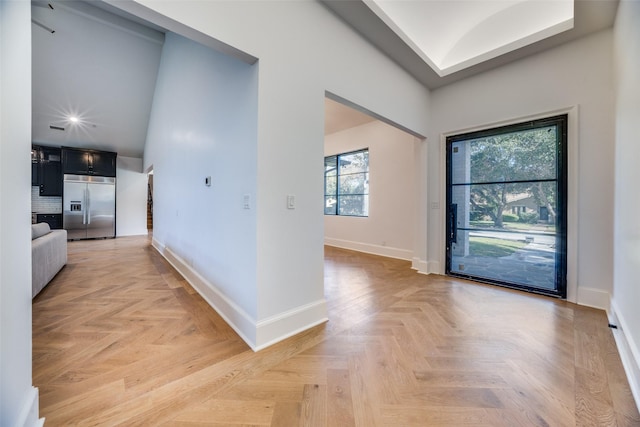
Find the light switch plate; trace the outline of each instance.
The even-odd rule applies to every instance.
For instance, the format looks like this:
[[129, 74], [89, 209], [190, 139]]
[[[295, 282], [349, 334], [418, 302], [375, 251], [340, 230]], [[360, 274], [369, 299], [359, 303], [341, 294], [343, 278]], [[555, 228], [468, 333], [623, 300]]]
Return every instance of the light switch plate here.
[[290, 209], [295, 209], [295, 203], [296, 203], [295, 199], [295, 195], [287, 195], [287, 208]]
[[251, 199], [250, 194], [245, 194], [243, 197], [243, 208], [246, 209], [250, 209]]

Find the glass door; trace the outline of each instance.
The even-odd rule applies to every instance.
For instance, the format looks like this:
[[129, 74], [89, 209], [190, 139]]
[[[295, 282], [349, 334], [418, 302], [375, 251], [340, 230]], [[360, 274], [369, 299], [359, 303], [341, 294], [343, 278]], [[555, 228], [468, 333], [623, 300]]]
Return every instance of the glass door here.
[[447, 208], [446, 274], [566, 298], [566, 167], [567, 163], [566, 142], [567, 116], [559, 116], [483, 131], [454, 136], [447, 138]]

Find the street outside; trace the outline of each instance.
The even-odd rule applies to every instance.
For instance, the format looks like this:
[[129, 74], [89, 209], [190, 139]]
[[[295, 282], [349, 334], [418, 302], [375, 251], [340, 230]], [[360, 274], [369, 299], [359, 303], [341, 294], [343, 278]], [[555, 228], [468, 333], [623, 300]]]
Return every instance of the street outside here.
[[555, 248], [556, 236], [552, 234], [544, 234], [540, 233], [487, 231], [468, 231], [470, 240], [476, 237], [491, 238], [526, 242], [525, 246], [517, 250], [510, 255], [497, 258], [493, 257], [469, 255], [465, 256], [453, 256], [451, 267], [453, 272], [485, 278], [549, 289], [555, 289]]

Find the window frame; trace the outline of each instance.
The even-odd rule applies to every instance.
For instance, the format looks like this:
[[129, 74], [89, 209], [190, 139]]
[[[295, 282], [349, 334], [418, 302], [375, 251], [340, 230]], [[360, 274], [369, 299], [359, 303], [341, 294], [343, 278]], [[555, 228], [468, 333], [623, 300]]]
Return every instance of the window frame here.
[[[350, 196], [360, 196], [367, 197], [366, 201], [367, 205], [367, 214], [360, 215], [356, 214], [350, 214], [340, 213], [340, 198], [346, 194], [341, 194], [340, 189], [340, 157], [361, 153], [367, 153], [367, 164], [366, 171], [355, 173], [364, 175], [368, 184], [369, 176], [369, 159], [370, 152], [369, 147], [330, 155], [324, 157], [324, 215], [333, 216], [340, 216], [362, 218], [367, 218], [369, 202], [368, 197], [370, 194], [368, 187], [366, 193], [357, 193], [348, 194]], [[330, 177], [335, 177], [336, 182], [335, 187], [335, 193], [328, 194], [327, 189], [327, 168], [326, 170], [327, 160], [331, 158], [335, 158], [336, 169], [336, 174]], [[335, 211], [332, 213], [327, 213], [326, 201], [328, 196], [333, 196], [335, 199]]]

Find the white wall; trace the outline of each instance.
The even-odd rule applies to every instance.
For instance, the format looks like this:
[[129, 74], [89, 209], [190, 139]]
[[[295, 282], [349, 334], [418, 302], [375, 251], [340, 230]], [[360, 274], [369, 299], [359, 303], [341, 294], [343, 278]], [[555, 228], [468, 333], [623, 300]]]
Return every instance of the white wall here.
[[325, 136], [325, 156], [369, 148], [369, 217], [356, 217], [324, 215], [325, 244], [386, 256], [409, 260], [413, 258], [413, 244], [416, 184], [414, 159], [417, 142], [415, 137], [380, 121], [375, 121]]
[[[255, 343], [255, 332], [245, 325], [256, 322], [256, 212], [255, 208], [256, 170], [257, 66], [248, 65], [177, 35], [168, 33], [164, 44], [145, 150], [145, 170], [153, 164], [154, 176], [154, 244], [184, 271], [185, 275], [196, 281], [195, 285], [250, 343]], [[249, 194], [251, 209], [243, 209], [243, 194]], [[207, 187], [204, 180], [211, 175], [212, 185]]]
[[432, 127], [429, 132], [428, 173], [429, 186], [427, 200], [422, 200], [422, 204], [437, 202], [442, 209], [428, 209], [428, 254], [416, 253], [418, 259], [432, 271], [442, 273], [444, 269], [444, 202], [445, 198], [444, 153], [441, 138], [443, 134], [460, 133], [468, 130], [546, 114], [554, 114], [573, 107], [569, 116], [569, 245], [568, 256], [569, 280], [568, 299], [584, 304], [608, 309], [613, 277], [613, 163], [614, 143], [612, 74], [612, 30], [607, 30], [579, 40], [476, 76], [432, 92]]
[[147, 175], [142, 172], [142, 159], [122, 156], [118, 156], [116, 174], [117, 178], [116, 193], [116, 236], [145, 235], [147, 234], [146, 222], [147, 210]]
[[35, 426], [38, 418], [38, 392], [32, 387], [31, 300], [30, 178], [31, 116], [31, 48], [30, 1], [0, 1], [0, 195], [0, 321], [0, 426]]
[[640, 270], [640, 222], [637, 217], [640, 210], [640, 195], [638, 185], [640, 181], [640, 169], [637, 164], [640, 157], [640, 147], [638, 136], [640, 132], [640, 23], [640, 2], [624, 0], [619, 5], [614, 34], [616, 110], [616, 143], [614, 255], [614, 280], [612, 306], [612, 319], [619, 327], [615, 334], [621, 356], [637, 403], [640, 407], [640, 311], [638, 307], [640, 300], [640, 286], [638, 282], [638, 274]]
[[[426, 134], [427, 128], [429, 94], [427, 90], [320, 4], [314, 1], [286, 2], [238, 2], [234, 1], [162, 2], [146, 0], [136, 3], [116, 3], [121, 7], [164, 25], [171, 25], [158, 12], [258, 58], [259, 64], [256, 192], [252, 193], [256, 211], [255, 249], [244, 252], [255, 257], [256, 264], [246, 261], [246, 269], [256, 265], [253, 305], [245, 299], [238, 302], [250, 315], [255, 308], [256, 334], [256, 349], [324, 320], [323, 261], [324, 220], [323, 215], [323, 115], [325, 90], [335, 94], [419, 134]], [[286, 209], [286, 197], [289, 193], [298, 197], [295, 211]], [[161, 172], [153, 160], [146, 160], [145, 165], [153, 164], [155, 173]], [[191, 247], [184, 254], [200, 257]], [[243, 197], [239, 188], [234, 193], [237, 201]], [[211, 265], [211, 271], [226, 268], [222, 265]], [[171, 152], [166, 155], [181, 156], [185, 154]], [[175, 215], [175, 209], [163, 215]], [[191, 209], [190, 204], [183, 204], [184, 208]]]

